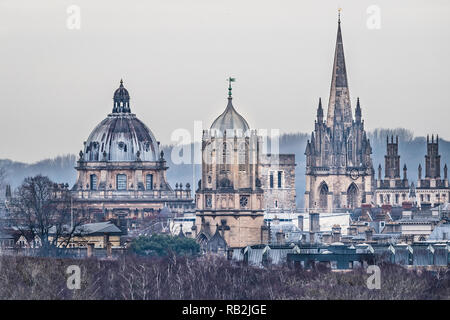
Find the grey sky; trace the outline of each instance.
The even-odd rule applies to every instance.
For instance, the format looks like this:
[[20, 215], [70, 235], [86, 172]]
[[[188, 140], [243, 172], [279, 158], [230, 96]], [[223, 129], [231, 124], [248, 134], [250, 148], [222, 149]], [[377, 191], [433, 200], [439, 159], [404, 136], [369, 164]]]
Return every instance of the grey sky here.
[[[170, 143], [170, 135], [175, 128], [192, 129], [194, 120], [203, 120], [207, 128], [226, 106], [226, 78], [231, 75], [237, 78], [233, 91], [235, 107], [247, 120], [252, 128], [280, 128], [282, 132], [312, 132], [319, 95], [327, 108], [337, 25], [337, 8], [342, 7], [342, 30], [353, 109], [359, 95], [367, 129], [404, 127], [414, 130], [415, 134], [438, 133], [442, 138], [450, 139], [449, 113], [450, 63], [450, 1], [376, 1], [344, 1], [188, 0], [121, 1], [107, 0], [38, 0], [0, 0], [0, 89], [2, 109], [0, 131], [3, 138], [0, 157], [29, 162], [66, 153], [78, 153], [91, 130], [111, 111], [113, 93], [122, 77], [131, 97], [131, 110], [151, 128], [157, 139], [164, 143]], [[81, 7], [81, 30], [70, 30], [66, 28], [67, 8], [72, 3]], [[381, 10], [381, 30], [369, 30], [366, 25], [368, 5], [378, 5]]]

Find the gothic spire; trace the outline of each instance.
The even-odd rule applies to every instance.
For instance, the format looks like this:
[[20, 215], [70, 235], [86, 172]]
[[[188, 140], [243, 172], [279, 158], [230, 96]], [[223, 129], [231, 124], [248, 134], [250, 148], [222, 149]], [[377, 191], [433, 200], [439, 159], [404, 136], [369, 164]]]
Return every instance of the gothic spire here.
[[355, 112], [355, 118], [356, 122], [361, 122], [362, 115], [362, 111], [361, 110], [359, 96], [357, 99], [357, 104]]
[[319, 103], [317, 111], [317, 119], [320, 124], [323, 120], [323, 110], [322, 105], [321, 98], [319, 98]]
[[327, 123], [328, 127], [333, 127], [335, 116], [337, 110], [340, 110], [341, 118], [345, 127], [352, 126], [352, 116], [349, 93], [346, 69], [343, 45], [341, 30], [340, 13], [339, 13], [337, 37], [335, 51], [330, 94], [327, 117]]

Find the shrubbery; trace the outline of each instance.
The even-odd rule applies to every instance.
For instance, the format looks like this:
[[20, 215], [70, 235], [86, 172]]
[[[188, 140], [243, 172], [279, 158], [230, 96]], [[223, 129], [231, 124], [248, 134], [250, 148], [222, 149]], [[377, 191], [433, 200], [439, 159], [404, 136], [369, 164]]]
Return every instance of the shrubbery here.
[[155, 234], [149, 237], [144, 237], [142, 236], [135, 239], [132, 241], [130, 248], [133, 252], [139, 255], [164, 256], [171, 254], [182, 256], [189, 255], [194, 255], [198, 254], [200, 250], [200, 246], [195, 240], [190, 238], [173, 236], [161, 234]]
[[[369, 290], [366, 285], [368, 275], [364, 269], [358, 269], [348, 272], [337, 272], [313, 270], [309, 271], [289, 268], [285, 266], [259, 268], [238, 264], [213, 256], [189, 257], [178, 257], [173, 255], [162, 258], [154, 257], [124, 256], [115, 261], [88, 259], [83, 260], [6, 256], [0, 257], [0, 299], [184, 299], [346, 299], [450, 299], [450, 273], [447, 268], [439, 272], [408, 270], [398, 265], [386, 264], [381, 265], [381, 290]], [[67, 277], [66, 270], [69, 265], [78, 265], [81, 270], [81, 290], [69, 290], [66, 285]]]

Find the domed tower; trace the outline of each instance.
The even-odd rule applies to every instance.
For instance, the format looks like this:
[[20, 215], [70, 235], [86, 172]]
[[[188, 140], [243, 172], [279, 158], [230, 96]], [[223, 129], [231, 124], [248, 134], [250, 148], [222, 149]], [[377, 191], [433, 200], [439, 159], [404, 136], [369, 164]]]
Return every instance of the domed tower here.
[[166, 172], [167, 168], [163, 153], [159, 148], [159, 143], [149, 128], [130, 111], [130, 96], [121, 79], [119, 88], [114, 92], [112, 112], [94, 128], [84, 143], [84, 147], [80, 152], [76, 168], [78, 175], [73, 191], [80, 206], [93, 220], [100, 220], [116, 218], [120, 216], [131, 218], [144, 218], [157, 212], [166, 205], [171, 206], [176, 209], [193, 207], [188, 183], [185, 190], [172, 190], [166, 179]]
[[[218, 238], [213, 236], [218, 232], [225, 240], [228, 247], [241, 247], [249, 245], [262, 243], [263, 209], [263, 191], [261, 184], [259, 168], [260, 164], [261, 137], [257, 135], [256, 130], [251, 130], [247, 122], [235, 109], [232, 102], [231, 83], [235, 80], [229, 77], [228, 102], [224, 112], [212, 123], [210, 130], [203, 130], [202, 149], [202, 176], [196, 194], [196, 225], [197, 239], [206, 246], [209, 240]], [[211, 247], [210, 243], [207, 247]]]

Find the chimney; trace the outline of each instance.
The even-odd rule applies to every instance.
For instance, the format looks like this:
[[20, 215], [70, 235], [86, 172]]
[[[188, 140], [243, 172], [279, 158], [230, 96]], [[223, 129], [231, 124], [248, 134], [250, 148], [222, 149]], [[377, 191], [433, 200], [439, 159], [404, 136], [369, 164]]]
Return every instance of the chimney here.
[[320, 213], [311, 213], [310, 212], [309, 217], [310, 222], [309, 220], [310, 225], [309, 230], [311, 232], [316, 232], [320, 231], [319, 214]]
[[311, 244], [315, 243], [315, 233], [310, 231], [309, 233], [310, 235], [310, 242]]
[[340, 225], [334, 225], [332, 228], [332, 242], [340, 242], [341, 240], [341, 229]]
[[332, 235], [328, 233], [324, 233], [322, 236], [322, 242], [327, 244], [331, 244], [329, 243], [333, 242], [332, 239]]
[[405, 219], [412, 219], [412, 211], [408, 210], [402, 210], [402, 218]]
[[351, 236], [357, 235], [357, 227], [355, 226], [349, 226], [347, 230], [347, 234]]
[[402, 204], [402, 208], [405, 209], [409, 210], [412, 209], [412, 203], [409, 201], [403, 201]]
[[112, 257], [112, 245], [109, 241], [106, 246], [106, 249], [107, 257], [110, 258]]
[[277, 244], [281, 245], [285, 243], [285, 235], [283, 231], [281, 230], [276, 232], [276, 238]]
[[94, 244], [90, 243], [88, 243], [87, 246], [87, 257], [89, 258], [93, 256], [94, 246]]
[[299, 231], [303, 231], [303, 215], [298, 215], [298, 228], [301, 230]]
[[366, 230], [365, 233], [366, 237], [366, 241], [372, 241], [373, 237], [373, 230], [370, 228]]

